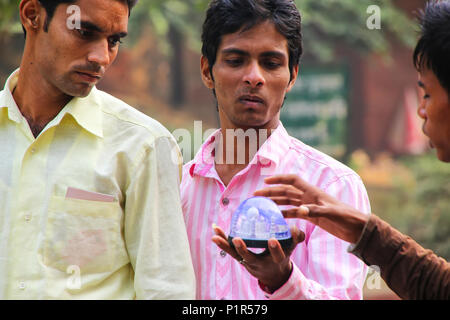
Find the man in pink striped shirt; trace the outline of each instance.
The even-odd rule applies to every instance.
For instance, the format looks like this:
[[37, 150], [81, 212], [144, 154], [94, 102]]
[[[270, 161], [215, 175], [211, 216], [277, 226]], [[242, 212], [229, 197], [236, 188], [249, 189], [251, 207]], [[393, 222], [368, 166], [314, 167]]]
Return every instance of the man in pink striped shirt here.
[[242, 239], [234, 238], [232, 248], [224, 234], [229, 232], [232, 215], [241, 202], [252, 196], [255, 191], [265, 187], [264, 178], [277, 174], [293, 173], [362, 212], [370, 213], [370, 206], [366, 191], [359, 176], [341, 163], [289, 136], [278, 117], [286, 95], [294, 84], [297, 77], [302, 49], [300, 14], [292, 0], [213, 0], [210, 4], [203, 28], [201, 69], [203, 82], [216, 96], [221, 128], [207, 139], [193, 160], [184, 166], [181, 188], [182, 202], [197, 282], [197, 299], [361, 299], [367, 269], [359, 259], [348, 253], [348, 244], [304, 220], [296, 221], [292, 233], [294, 241], [291, 248], [284, 250], [276, 239], [268, 240], [268, 255], [257, 255], [249, 251]]

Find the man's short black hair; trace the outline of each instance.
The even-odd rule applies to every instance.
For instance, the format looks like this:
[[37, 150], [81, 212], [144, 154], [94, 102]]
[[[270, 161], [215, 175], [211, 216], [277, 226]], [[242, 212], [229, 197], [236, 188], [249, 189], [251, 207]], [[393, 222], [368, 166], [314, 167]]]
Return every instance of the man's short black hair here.
[[267, 21], [271, 21], [275, 26], [278, 32], [286, 37], [288, 43], [289, 57], [289, 69], [292, 75], [293, 67], [299, 64], [301, 56], [303, 52], [302, 44], [301, 23], [301, 16], [293, 0], [212, 0], [207, 11], [202, 33], [202, 53], [208, 61], [211, 73], [216, 60], [217, 51], [223, 36], [229, 34], [234, 33], [240, 30], [245, 31], [250, 29], [260, 23]]
[[425, 9], [420, 11], [419, 19], [421, 30], [421, 36], [415, 49], [413, 57], [415, 66], [418, 71], [422, 71], [425, 67], [431, 70], [435, 75], [444, 89], [450, 94], [450, 1], [436, 1], [434, 0], [427, 3]]
[[[46, 11], [47, 15], [46, 20], [44, 24], [44, 31], [48, 31], [48, 26], [51, 20], [58, 5], [65, 3], [74, 3], [78, 0], [38, 0], [41, 5], [43, 6]], [[129, 16], [131, 12], [131, 10], [137, 2], [139, 0], [117, 0], [119, 1], [126, 2], [128, 6], [129, 10]], [[24, 28], [23, 29], [26, 37], [26, 32]]]

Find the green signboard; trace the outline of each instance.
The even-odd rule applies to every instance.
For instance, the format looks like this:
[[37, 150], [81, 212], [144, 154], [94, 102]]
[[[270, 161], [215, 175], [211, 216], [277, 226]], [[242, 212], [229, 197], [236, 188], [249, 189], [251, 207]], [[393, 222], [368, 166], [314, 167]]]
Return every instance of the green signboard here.
[[301, 68], [300, 74], [295, 85], [287, 96], [285, 104], [281, 112], [281, 121], [290, 135], [297, 138], [303, 142], [337, 158], [344, 156], [346, 149], [347, 121], [348, 115], [348, 73], [346, 69], [340, 67], [330, 69], [308, 68]]

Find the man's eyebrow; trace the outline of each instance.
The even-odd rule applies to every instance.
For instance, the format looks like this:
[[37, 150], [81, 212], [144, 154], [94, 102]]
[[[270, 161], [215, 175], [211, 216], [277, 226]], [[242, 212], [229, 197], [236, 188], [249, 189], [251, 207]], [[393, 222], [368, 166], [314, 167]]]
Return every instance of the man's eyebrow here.
[[[250, 54], [249, 53], [243, 50], [235, 48], [230, 48], [222, 50], [222, 54], [235, 54], [243, 56], [247, 56]], [[284, 58], [285, 56], [286, 55], [281, 52], [277, 51], [268, 51], [261, 53], [261, 55], [259, 56], [265, 57], [269, 57]]]
[[222, 50], [222, 53], [225, 54], [230, 54], [245, 55], [249, 55], [246, 51], [234, 48], [230, 48]]
[[[102, 33], [105, 31], [100, 27], [91, 22], [87, 21], [81, 21], [80, 24], [81, 28], [91, 31]], [[127, 32], [119, 32], [112, 35], [113, 36], [117, 36], [115, 37], [123, 38], [127, 36], [128, 35]]]
[[81, 28], [91, 31], [93, 31], [101, 33], [104, 31], [98, 26], [96, 25], [95, 24], [88, 21], [81, 21], [80, 24]]
[[266, 57], [285, 58], [285, 54], [281, 53], [283, 52], [275, 51], [268, 51], [263, 53], [262, 52], [261, 56]]
[[118, 36], [119, 38], [123, 38], [127, 36], [129, 34], [126, 32], [120, 32], [113, 35], [114, 36]]

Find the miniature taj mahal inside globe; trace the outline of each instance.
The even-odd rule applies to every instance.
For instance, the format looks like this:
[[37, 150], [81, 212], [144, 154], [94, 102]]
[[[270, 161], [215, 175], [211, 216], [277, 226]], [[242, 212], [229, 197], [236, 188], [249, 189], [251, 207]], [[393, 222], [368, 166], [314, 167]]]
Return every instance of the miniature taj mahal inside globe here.
[[232, 218], [229, 239], [230, 244], [232, 245], [232, 239], [236, 237], [242, 238], [248, 248], [268, 248], [267, 241], [272, 238], [278, 239], [282, 247], [289, 247], [292, 243], [292, 237], [288, 226], [278, 206], [270, 199], [263, 197], [252, 197], [242, 202], [234, 213]]

